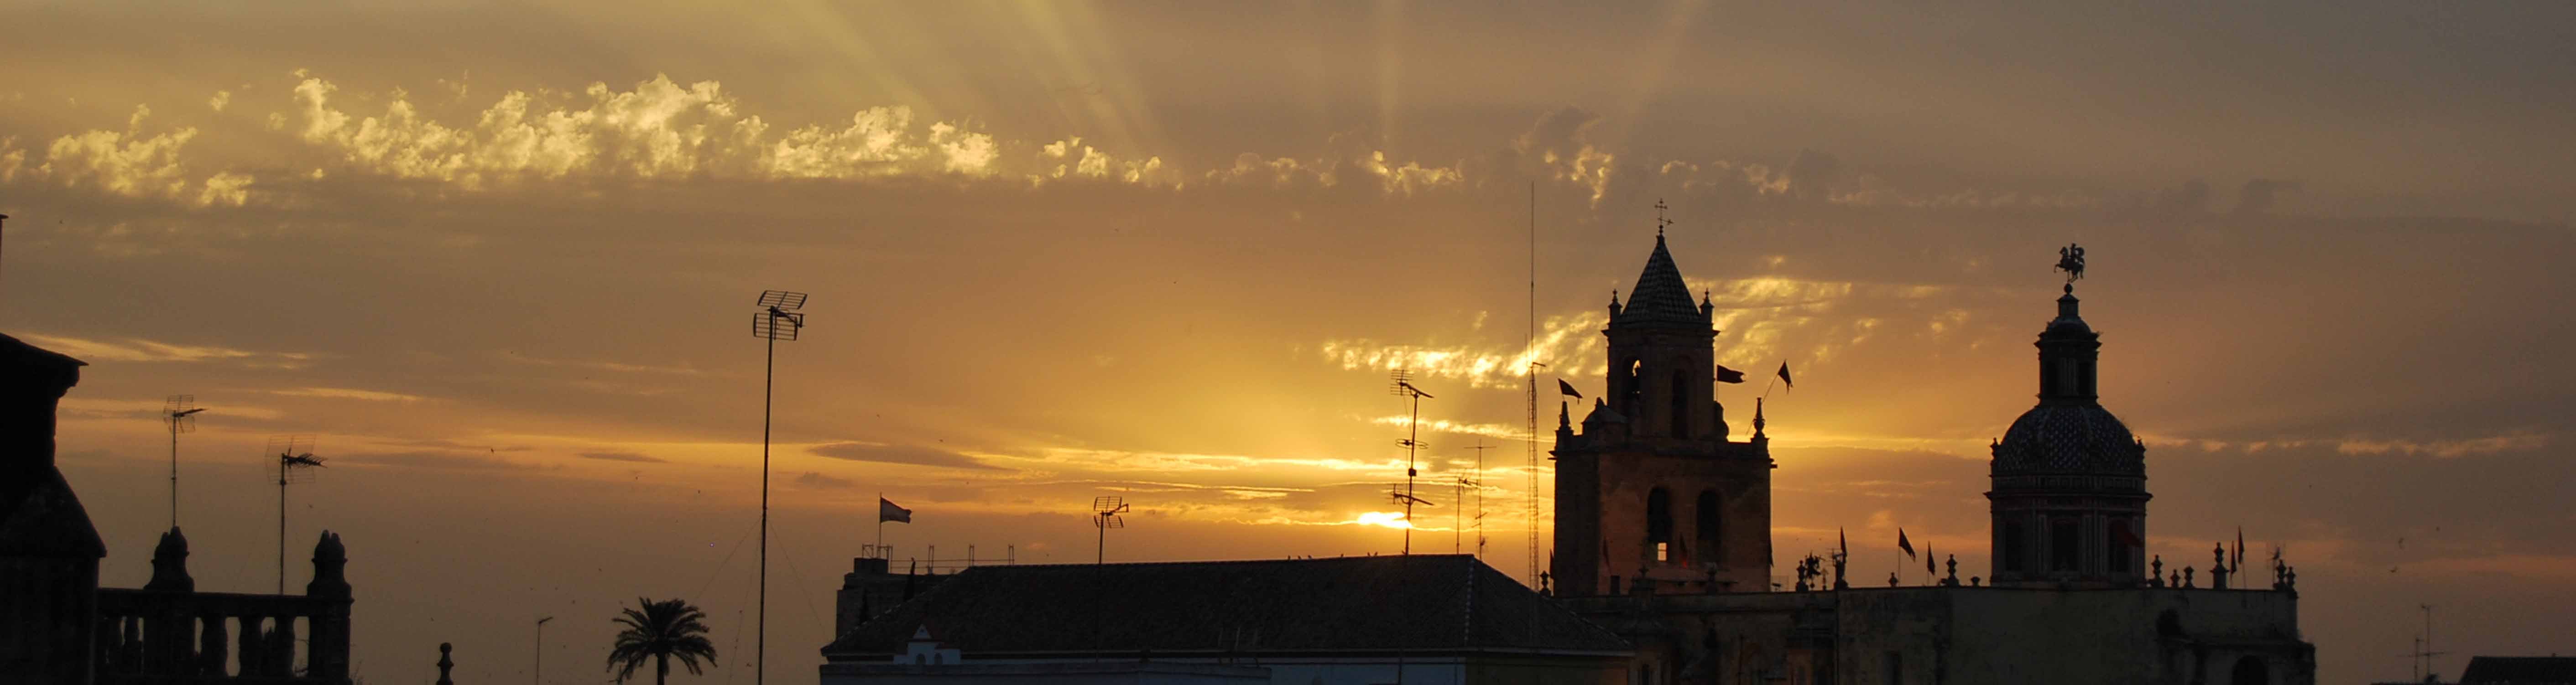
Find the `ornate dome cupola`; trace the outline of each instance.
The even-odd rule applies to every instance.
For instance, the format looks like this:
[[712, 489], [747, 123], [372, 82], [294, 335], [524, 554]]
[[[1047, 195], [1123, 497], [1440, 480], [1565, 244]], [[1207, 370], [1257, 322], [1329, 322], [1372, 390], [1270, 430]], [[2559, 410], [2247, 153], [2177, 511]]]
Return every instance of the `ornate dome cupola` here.
[[1993, 575], [1996, 585], [2127, 586], [2143, 582], [2146, 501], [2143, 445], [2120, 420], [2101, 406], [2096, 385], [2100, 338], [2079, 316], [2079, 301], [2072, 293], [2072, 282], [2083, 276], [2083, 248], [2071, 245], [2063, 250], [2058, 268], [2069, 273], [2064, 293], [2057, 301], [2057, 314], [2038, 337], [2039, 384], [2037, 405], [2020, 416], [1992, 447], [1991, 480]]

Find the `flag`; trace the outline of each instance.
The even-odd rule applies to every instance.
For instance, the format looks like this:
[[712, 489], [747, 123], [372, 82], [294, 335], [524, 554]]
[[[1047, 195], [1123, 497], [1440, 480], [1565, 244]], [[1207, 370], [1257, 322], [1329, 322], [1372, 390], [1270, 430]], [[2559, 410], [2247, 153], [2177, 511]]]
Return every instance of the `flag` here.
[[1793, 389], [1794, 385], [1789, 365], [1784, 361], [1776, 374], [1783, 384]]
[[1583, 396], [1572, 386], [1567, 382], [1559, 378], [1559, 383], [1561, 395], [1571, 396], [1577, 399], [1582, 399]]
[[911, 522], [912, 511], [901, 507], [881, 497], [880, 502], [880, 523], [889, 521], [907, 523]]
[[1844, 554], [1848, 555], [1848, 547], [1847, 538], [1842, 529], [1838, 527], [1838, 544], [1839, 548]]
[[2243, 549], [2244, 545], [2241, 525], [2237, 533], [2237, 542], [2232, 561], [2231, 559], [2230, 567], [2241, 570]]
[[1916, 551], [1900, 526], [1898, 545], [1903, 552], [1910, 558], [1916, 557]]
[[1937, 574], [1935, 567], [1935, 560], [1938, 556], [1933, 553], [1927, 541], [1925, 548], [1925, 553], [1923, 557], [1926, 567], [1927, 575]]
[[1718, 365], [1717, 368], [1717, 381], [1724, 383], [1734, 383], [1739, 384], [1745, 382], [1745, 377], [1743, 372]]

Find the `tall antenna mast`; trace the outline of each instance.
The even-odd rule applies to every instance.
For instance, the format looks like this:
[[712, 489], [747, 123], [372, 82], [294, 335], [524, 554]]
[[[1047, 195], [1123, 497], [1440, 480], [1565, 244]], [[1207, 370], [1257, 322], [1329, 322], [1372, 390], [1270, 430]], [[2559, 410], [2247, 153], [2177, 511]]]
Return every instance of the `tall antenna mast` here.
[[1405, 530], [1403, 553], [1410, 555], [1410, 538], [1413, 527], [1412, 509], [1414, 504], [1421, 501], [1415, 495], [1415, 479], [1418, 474], [1415, 460], [1418, 449], [1424, 445], [1418, 439], [1418, 413], [1420, 399], [1433, 397], [1408, 383], [1411, 375], [1408, 369], [1398, 369], [1390, 373], [1392, 394], [1408, 397], [1411, 408], [1408, 421], [1408, 438], [1398, 442], [1407, 448], [1407, 479], [1402, 499], [1406, 507]]
[[195, 431], [195, 415], [205, 410], [194, 406], [194, 396], [190, 394], [170, 395], [166, 400], [163, 417], [171, 432], [171, 459], [170, 484], [171, 527], [175, 530], [178, 526], [178, 435]]
[[262, 460], [275, 478], [279, 488], [278, 569], [277, 594], [284, 595], [286, 572], [285, 560], [287, 507], [287, 486], [291, 483], [309, 483], [313, 481], [318, 470], [323, 467], [323, 460], [313, 454], [313, 437], [308, 435], [270, 437]]
[[1105, 537], [1107, 529], [1124, 528], [1122, 513], [1129, 511], [1130, 507], [1121, 496], [1101, 496], [1095, 498], [1093, 505], [1093, 521], [1099, 530], [1096, 554], [1096, 564], [1105, 564]]
[[1538, 407], [1539, 383], [1536, 377], [1538, 370], [1545, 367], [1537, 358], [1535, 339], [1537, 328], [1535, 310], [1536, 282], [1535, 179], [1530, 184], [1528, 212], [1529, 259], [1528, 284], [1528, 336], [1525, 346], [1528, 361], [1527, 412], [1527, 501], [1525, 527], [1527, 547], [1525, 582], [1537, 586], [1540, 574], [1540, 539], [1538, 531], [1539, 485]]
[[755, 302], [762, 310], [755, 312], [754, 335], [766, 340], [763, 426], [758, 598], [758, 620], [755, 644], [755, 684], [763, 682], [765, 675], [766, 545], [768, 538], [770, 462], [771, 412], [774, 384], [775, 342], [799, 340], [805, 315], [799, 311], [809, 296], [805, 293], [766, 289]]
[[[1476, 500], [1476, 512], [1473, 525], [1477, 533], [1478, 545], [1477, 557], [1481, 560], [1487, 544], [1485, 524], [1486, 511], [1484, 507], [1485, 491], [1483, 485], [1485, 462], [1485, 452], [1493, 447], [1484, 445], [1480, 436], [1472, 448], [1477, 454], [1473, 481], [1462, 478], [1460, 484], [1479, 488]], [[1457, 502], [1463, 512], [1465, 501], [1462, 495]]]

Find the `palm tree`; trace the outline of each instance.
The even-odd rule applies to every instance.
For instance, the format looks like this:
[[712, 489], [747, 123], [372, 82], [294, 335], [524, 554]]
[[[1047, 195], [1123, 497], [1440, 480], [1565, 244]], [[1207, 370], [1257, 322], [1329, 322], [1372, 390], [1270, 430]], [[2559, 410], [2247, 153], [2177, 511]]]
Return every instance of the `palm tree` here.
[[638, 597], [640, 608], [624, 608], [623, 615], [613, 620], [624, 628], [616, 637], [606, 667], [616, 672], [615, 681], [623, 684], [650, 657], [655, 663], [657, 685], [664, 683], [670, 671], [669, 661], [676, 656], [694, 676], [702, 674], [700, 660], [704, 659], [707, 666], [715, 665], [716, 651], [705, 635], [710, 631], [702, 621], [705, 616], [702, 611], [680, 599], [657, 601]]

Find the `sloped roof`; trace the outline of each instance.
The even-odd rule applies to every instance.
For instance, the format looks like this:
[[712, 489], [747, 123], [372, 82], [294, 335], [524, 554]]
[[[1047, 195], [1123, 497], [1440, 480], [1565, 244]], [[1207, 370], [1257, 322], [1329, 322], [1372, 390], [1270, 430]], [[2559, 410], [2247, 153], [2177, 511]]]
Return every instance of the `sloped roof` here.
[[2576, 684], [2576, 657], [2509, 657], [2477, 656], [2471, 659], [2459, 682], [2466, 684], [2560, 685], [2565, 684]]
[[1662, 236], [1658, 234], [1655, 246], [1627, 302], [1609, 324], [1613, 327], [1640, 326], [1666, 326], [1707, 327], [1709, 319], [1692, 300], [1689, 290], [1671, 256]]
[[902, 651], [917, 629], [926, 628], [942, 644], [970, 655], [1003, 653], [1380, 652], [1394, 649], [1528, 651], [1620, 655], [1631, 649], [1624, 641], [1467, 555], [1419, 555], [1324, 559], [1086, 565], [989, 566], [967, 569], [926, 593], [848, 631], [823, 649], [824, 655], [868, 660]]
[[[0, 556], [99, 559], [106, 551], [82, 505], [53, 463], [53, 436], [10, 436], [7, 445], [42, 446], [0, 453]], [[30, 345], [8, 335], [0, 335], [0, 392], [10, 396], [12, 406], [49, 406], [78, 380], [78, 368], [86, 364], [71, 357]], [[42, 431], [50, 429], [53, 421], [15, 416], [10, 430]]]

